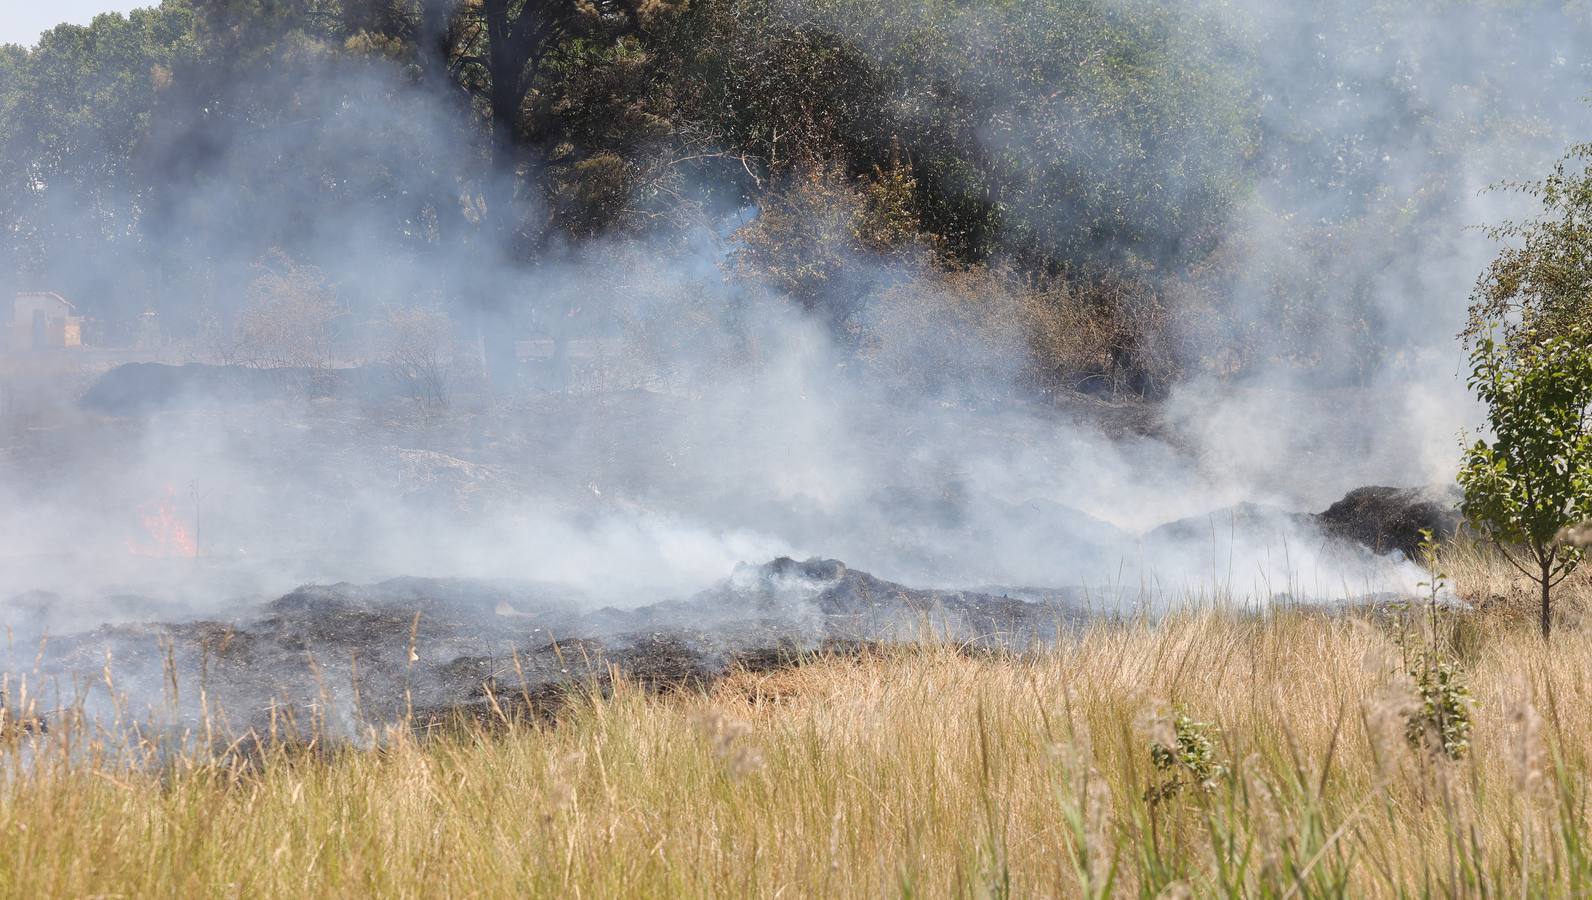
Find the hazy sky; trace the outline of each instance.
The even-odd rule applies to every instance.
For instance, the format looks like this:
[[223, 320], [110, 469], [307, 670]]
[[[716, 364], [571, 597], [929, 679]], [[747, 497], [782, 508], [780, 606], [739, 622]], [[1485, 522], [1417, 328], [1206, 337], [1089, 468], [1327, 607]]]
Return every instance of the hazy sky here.
[[158, 5], [159, 0], [0, 0], [0, 44], [13, 43], [28, 45], [36, 43], [40, 34], [57, 24], [64, 22], [86, 24], [98, 13], [115, 11], [124, 13], [136, 7]]

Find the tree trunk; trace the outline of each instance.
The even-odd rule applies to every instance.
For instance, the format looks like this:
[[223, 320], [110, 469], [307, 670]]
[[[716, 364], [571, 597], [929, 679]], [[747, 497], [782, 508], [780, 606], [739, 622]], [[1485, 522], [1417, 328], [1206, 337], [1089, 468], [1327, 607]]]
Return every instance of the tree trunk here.
[[434, 86], [445, 84], [448, 78], [453, 48], [449, 39], [449, 22], [458, 0], [422, 0], [417, 40], [419, 45], [419, 57], [425, 78]]
[[[488, 250], [509, 270], [522, 256], [515, 244], [518, 211], [514, 194], [521, 154], [520, 114], [525, 95], [522, 85], [528, 60], [525, 48], [515, 44], [513, 37], [515, 20], [510, 15], [512, 0], [485, 0], [480, 9], [488, 38], [487, 63], [490, 79], [488, 97], [491, 129], [489, 170], [496, 189], [488, 196], [480, 227]], [[513, 386], [518, 363], [514, 345], [515, 325], [514, 309], [518, 298], [502, 284], [488, 279], [474, 290], [476, 325], [487, 382], [502, 389]], [[521, 8], [520, 16], [532, 15], [531, 10]]]
[[1552, 575], [1552, 560], [1551, 556], [1540, 563], [1540, 581], [1541, 595], [1540, 624], [1543, 640], [1549, 639], [1551, 632], [1551, 600], [1550, 596]]

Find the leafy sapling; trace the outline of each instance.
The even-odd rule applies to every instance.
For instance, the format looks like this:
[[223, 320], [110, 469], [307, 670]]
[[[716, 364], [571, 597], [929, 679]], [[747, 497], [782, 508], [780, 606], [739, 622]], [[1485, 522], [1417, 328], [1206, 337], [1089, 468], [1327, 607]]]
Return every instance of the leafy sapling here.
[[1462, 510], [1473, 527], [1492, 540], [1510, 563], [1536, 583], [1540, 593], [1540, 626], [1544, 639], [1550, 636], [1552, 619], [1551, 593], [1580, 563], [1584, 551], [1559, 540], [1562, 528], [1592, 518], [1592, 424], [1587, 416], [1592, 403], [1592, 353], [1587, 332], [1575, 330], [1506, 348], [1489, 336], [1479, 341], [1471, 357], [1470, 387], [1487, 408], [1491, 438], [1481, 437], [1466, 450], [1458, 480], [1464, 492]]
[[1417, 643], [1420, 627], [1411, 628], [1403, 614], [1395, 640], [1403, 652], [1403, 669], [1412, 681], [1414, 700], [1404, 718], [1404, 735], [1412, 748], [1457, 761], [1469, 752], [1472, 719], [1472, 699], [1463, 666], [1443, 649], [1440, 621], [1440, 596], [1447, 579], [1439, 564], [1438, 546], [1430, 530], [1422, 530], [1421, 554], [1430, 573], [1429, 579], [1421, 585], [1427, 589], [1426, 613], [1428, 617], [1426, 636]]
[[1146, 800], [1153, 806], [1174, 798], [1187, 786], [1207, 792], [1213, 791], [1228, 771], [1228, 767], [1218, 760], [1213, 734], [1216, 729], [1211, 724], [1198, 721], [1184, 713], [1177, 713], [1170, 722], [1170, 728], [1158, 728], [1162, 733], [1152, 739], [1150, 746], [1151, 761], [1159, 779], [1145, 793]]

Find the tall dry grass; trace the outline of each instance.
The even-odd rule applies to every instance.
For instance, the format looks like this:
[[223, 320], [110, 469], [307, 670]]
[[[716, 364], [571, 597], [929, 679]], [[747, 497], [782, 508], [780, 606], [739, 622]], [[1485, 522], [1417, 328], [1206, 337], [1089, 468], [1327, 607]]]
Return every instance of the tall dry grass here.
[[[1540, 589], [1535, 581], [1510, 564], [1496, 548], [1484, 542], [1461, 538], [1443, 545], [1436, 564], [1458, 595], [1466, 599], [1495, 624], [1500, 619], [1512, 621], [1533, 620], [1538, 614]], [[1556, 618], [1571, 626], [1580, 625], [1588, 610], [1592, 610], [1592, 566], [1580, 566], [1561, 584], [1554, 589], [1553, 600]]]
[[[274, 750], [244, 760], [188, 750], [155, 765], [83, 727], [10, 733], [0, 796], [0, 892], [13, 896], [958, 896], [1107, 895], [1352, 896], [1503, 893], [1577, 896], [1592, 887], [1592, 859], [1585, 844], [1592, 635], [1567, 628], [1546, 646], [1528, 624], [1471, 617], [1444, 619], [1437, 638], [1460, 659], [1475, 698], [1471, 755], [1456, 763], [1413, 748], [1404, 738], [1404, 717], [1414, 708], [1403, 664], [1408, 644], [1390, 617], [1278, 611], [1258, 616], [1208, 610], [1148, 623], [1100, 624], [1033, 656], [986, 656], [939, 644], [820, 658], [770, 674], [736, 673], [708, 690], [658, 696], [622, 683], [611, 695], [574, 701], [555, 722], [461, 729], [422, 740], [394, 731], [376, 749]], [[1149, 750], [1178, 712], [1210, 724], [1219, 776], [1153, 804], [1144, 797], [1168, 776], [1153, 769]]]

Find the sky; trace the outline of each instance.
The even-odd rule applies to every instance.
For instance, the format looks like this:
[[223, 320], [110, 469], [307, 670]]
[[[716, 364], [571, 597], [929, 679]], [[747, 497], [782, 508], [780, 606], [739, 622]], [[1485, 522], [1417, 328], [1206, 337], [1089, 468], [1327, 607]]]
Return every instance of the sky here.
[[36, 43], [41, 33], [58, 24], [65, 22], [87, 24], [96, 15], [103, 12], [127, 12], [137, 7], [155, 5], [159, 0], [0, 0], [0, 44], [14, 43], [28, 45]]

